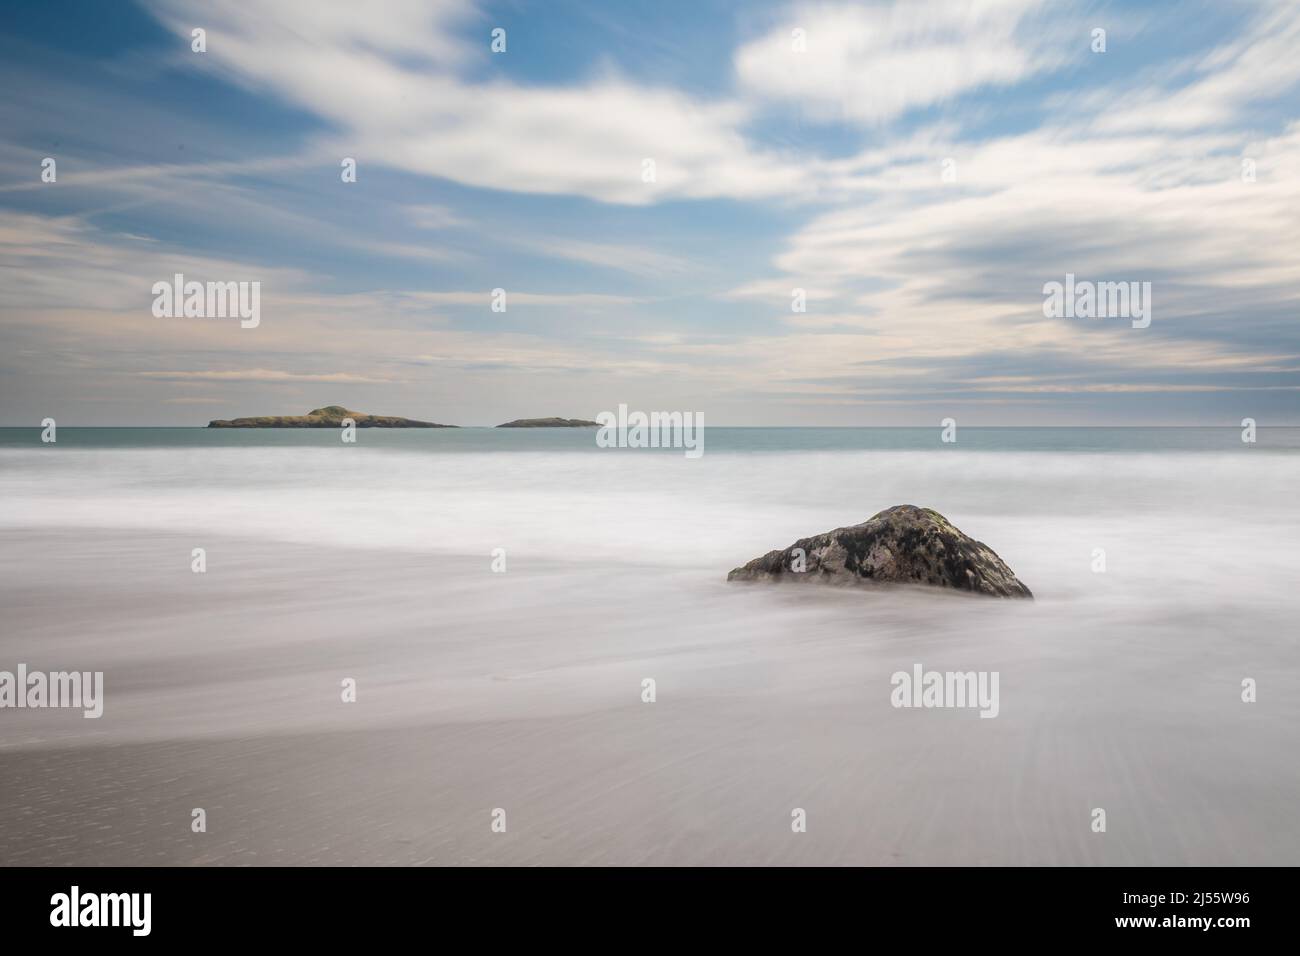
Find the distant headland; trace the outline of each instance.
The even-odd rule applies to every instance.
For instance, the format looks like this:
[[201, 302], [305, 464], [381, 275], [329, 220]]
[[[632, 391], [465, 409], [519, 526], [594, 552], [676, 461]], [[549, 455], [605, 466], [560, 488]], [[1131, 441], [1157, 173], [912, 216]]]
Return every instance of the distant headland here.
[[520, 419], [495, 426], [499, 428], [535, 428], [568, 427], [572, 428], [585, 427], [600, 427], [599, 422], [575, 419], [566, 419], [559, 417], [550, 417], [548, 418]]
[[311, 410], [306, 415], [292, 416], [263, 416], [238, 418], [231, 420], [211, 420], [207, 427], [212, 428], [340, 428], [344, 419], [351, 419], [358, 428], [372, 427], [383, 428], [454, 428], [458, 426], [440, 424], [393, 416], [381, 416], [349, 410], [342, 406], [333, 405]]

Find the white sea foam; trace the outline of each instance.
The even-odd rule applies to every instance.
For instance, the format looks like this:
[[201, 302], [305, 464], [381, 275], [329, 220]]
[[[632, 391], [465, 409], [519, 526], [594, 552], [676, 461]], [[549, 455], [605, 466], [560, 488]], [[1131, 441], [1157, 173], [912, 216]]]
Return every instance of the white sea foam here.
[[[321, 833], [266, 802], [267, 776], [309, 789], [340, 860], [437, 860], [469, 838], [454, 817], [428, 810], [490, 801], [483, 776], [527, 765], [527, 807], [560, 834], [601, 834], [548, 841], [529, 828], [497, 861], [1297, 863], [1300, 847], [1293, 816], [1300, 703], [1296, 457], [1289, 454], [846, 452], [681, 455], [525, 452], [424, 453], [357, 447], [0, 450], [0, 569], [6, 612], [0, 659], [106, 671], [111, 720], [93, 722], [101, 744], [172, 740], [167, 774], [202, 773], [210, 746], [233, 748], [218, 785], [228, 804], [290, 833], [277, 860], [320, 860]], [[926, 592], [727, 585], [725, 572], [763, 552], [904, 502], [933, 507], [996, 550], [1037, 595], [1034, 602], [984, 600]], [[1000, 674], [998, 719], [890, 706], [890, 675], [920, 665], [933, 670]], [[7, 712], [0, 747], [15, 752], [87, 742], [85, 721], [53, 722], [45, 712]], [[12, 812], [82, 790], [102, 772], [90, 750], [58, 780], [37, 774], [0, 802]], [[315, 756], [290, 773], [257, 741], [291, 733]], [[111, 766], [134, 768], [145, 801], [156, 769], [149, 751], [116, 749]], [[348, 839], [390, 826], [426, 834], [408, 849]], [[132, 861], [88, 826], [75, 845], [101, 862]], [[780, 820], [792, 806], [811, 806], [808, 842], [790, 841]], [[28, 834], [7, 844], [0, 827], [0, 853], [53, 848]], [[379, 735], [348, 753], [345, 772], [332, 762], [359, 729]], [[1112, 832], [1092, 840], [1089, 809], [1106, 807]], [[355, 818], [355, 781], [373, 790], [363, 826]], [[359, 704], [338, 703], [339, 676], [358, 680]], [[190, 573], [192, 546], [208, 546], [208, 573]], [[127, 842], [176, 853], [144, 828]], [[1240, 701], [1242, 678], [1259, 681], [1259, 704]], [[640, 703], [642, 678], [658, 680], [658, 703]], [[507, 549], [508, 573], [491, 573], [492, 549]], [[232, 844], [223, 860], [246, 861], [249, 848]], [[1093, 572], [1096, 548], [1105, 549], [1106, 572]]]
[[715, 575], [794, 538], [857, 522], [890, 505], [912, 503], [938, 509], [963, 530], [993, 547], [1041, 597], [1099, 593], [1091, 552], [1106, 550], [1106, 594], [1193, 597], [1209, 588], [1217, 601], [1284, 593], [1300, 565], [1294, 537], [1300, 526], [1300, 499], [1294, 493], [1298, 458], [1288, 455], [835, 452], [786, 454], [713, 454], [693, 463], [667, 456], [536, 452], [432, 454], [383, 449], [257, 448], [80, 450], [0, 452], [0, 528], [130, 528], [465, 556], [487, 555], [496, 546], [533, 561], [664, 566]]

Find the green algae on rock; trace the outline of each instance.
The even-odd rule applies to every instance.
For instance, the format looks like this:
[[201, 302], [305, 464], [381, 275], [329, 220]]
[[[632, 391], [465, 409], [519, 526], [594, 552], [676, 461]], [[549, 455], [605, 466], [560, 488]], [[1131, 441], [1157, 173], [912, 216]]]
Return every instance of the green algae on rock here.
[[212, 420], [207, 427], [212, 428], [339, 428], [344, 419], [351, 419], [358, 428], [374, 427], [385, 428], [453, 428], [458, 426], [440, 424], [392, 416], [381, 416], [349, 410], [342, 406], [332, 405], [312, 410], [301, 416], [267, 416], [238, 418], [231, 420]]
[[900, 505], [884, 510], [859, 525], [841, 528], [797, 541], [783, 550], [775, 550], [729, 572], [728, 581], [782, 580], [857, 583], [928, 585], [999, 597], [1032, 598], [1032, 594], [990, 547], [965, 535], [938, 512], [909, 505]]

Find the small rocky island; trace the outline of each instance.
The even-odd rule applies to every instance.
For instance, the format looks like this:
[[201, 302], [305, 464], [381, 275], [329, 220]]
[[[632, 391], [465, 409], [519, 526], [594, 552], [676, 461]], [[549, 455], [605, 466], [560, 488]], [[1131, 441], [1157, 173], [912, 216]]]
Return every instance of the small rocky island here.
[[520, 419], [498, 425], [497, 428], [540, 428], [563, 427], [573, 428], [588, 427], [600, 427], [598, 422], [575, 419], [566, 419], [558, 417], [548, 418]]
[[238, 418], [231, 420], [211, 420], [207, 427], [212, 428], [340, 428], [344, 419], [352, 419], [357, 428], [377, 427], [382, 428], [454, 428], [458, 426], [440, 424], [392, 416], [381, 416], [349, 410], [342, 406], [333, 405], [310, 410], [305, 416], [267, 416]]
[[896, 584], [913, 584], [955, 589], [996, 597], [1032, 598], [1032, 594], [992, 549], [962, 533], [937, 511], [901, 504], [880, 512], [862, 524], [838, 529], [798, 541], [783, 550], [773, 551], [729, 572], [728, 581], [789, 580], [804, 582]]

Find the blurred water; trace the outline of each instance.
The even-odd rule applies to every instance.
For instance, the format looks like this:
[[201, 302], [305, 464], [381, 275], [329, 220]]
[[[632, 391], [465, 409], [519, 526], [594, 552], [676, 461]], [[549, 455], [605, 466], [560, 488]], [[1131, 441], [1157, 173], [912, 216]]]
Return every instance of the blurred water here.
[[[1300, 518], [1295, 488], [1300, 454], [1239, 443], [1219, 451], [1116, 449], [1092, 437], [1093, 451], [981, 451], [930, 443], [929, 450], [797, 450], [731, 451], [712, 445], [698, 461], [673, 452], [594, 448], [589, 435], [560, 434], [564, 450], [536, 450], [536, 432], [482, 430], [505, 447], [444, 453], [436, 440], [377, 445], [377, 431], [363, 432], [359, 444], [298, 445], [300, 432], [270, 433], [287, 444], [94, 446], [60, 445], [0, 448], [0, 528], [113, 528], [220, 534], [292, 542], [480, 557], [501, 546], [520, 558], [614, 565], [659, 565], [715, 575], [802, 536], [862, 521], [884, 508], [905, 502], [934, 508], [1000, 553], [1040, 597], [1142, 595], [1158, 600], [1286, 600], [1300, 562], [1293, 540]], [[741, 430], [751, 435], [748, 448], [780, 446], [770, 434], [799, 430]], [[1106, 550], [1107, 576], [1091, 572], [1094, 548]], [[1113, 429], [1110, 445], [1132, 443], [1135, 430]]]
[[[82, 860], [187, 862], [195, 851], [148, 817], [96, 816], [76, 794], [104, 789], [162, 802], [178, 778], [201, 777], [250, 828], [275, 826], [277, 861], [492, 859], [502, 862], [888, 862], [1295, 863], [1300, 857], [1293, 807], [1300, 794], [1300, 691], [1297, 454], [1285, 443], [1241, 445], [1236, 430], [1087, 430], [1090, 434], [1014, 434], [997, 447], [939, 446], [933, 430], [852, 430], [824, 439], [777, 430], [709, 430], [705, 456], [594, 447], [589, 432], [482, 432], [451, 451], [444, 433], [364, 433], [349, 447], [332, 433], [261, 432], [255, 440], [157, 436], [71, 441], [63, 428], [56, 447], [24, 439], [0, 449], [0, 588], [6, 608], [0, 666], [103, 668], [109, 693], [104, 720], [28, 711], [0, 714], [0, 749], [26, 769], [0, 805], [50, 830], [0, 831], [0, 858], [48, 860], [69, 832]], [[903, 502], [932, 507], [997, 551], [1036, 594], [1035, 602], [990, 601], [939, 593], [726, 585], [726, 571], [762, 553]], [[919, 662], [930, 668], [1001, 672], [1000, 717], [891, 709], [889, 674]], [[455, 814], [497, 804], [501, 790], [537, 821], [517, 843], [480, 846]], [[789, 806], [809, 806], [818, 825], [804, 842], [788, 840]], [[263, 845], [235, 833], [213, 859], [248, 862]], [[366, 692], [362, 709], [337, 704], [338, 674], [355, 675]], [[1094, 840], [1088, 812], [1100, 804], [1112, 815], [1112, 833]], [[189, 547], [209, 547], [209, 574], [189, 574]], [[640, 679], [657, 678], [661, 702], [640, 710]], [[422, 823], [431, 787], [446, 822]], [[1240, 702], [1242, 678], [1259, 681], [1259, 704]], [[492, 549], [507, 549], [509, 573], [490, 572]], [[372, 836], [393, 829], [415, 835], [390, 846]], [[83, 749], [61, 762], [40, 755], [71, 744]], [[265, 740], [291, 734], [304, 735], [283, 752]], [[309, 827], [296, 814], [302, 801], [319, 809]], [[271, 784], [303, 800], [268, 798]]]

